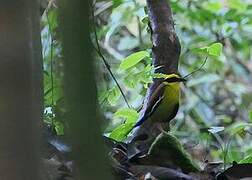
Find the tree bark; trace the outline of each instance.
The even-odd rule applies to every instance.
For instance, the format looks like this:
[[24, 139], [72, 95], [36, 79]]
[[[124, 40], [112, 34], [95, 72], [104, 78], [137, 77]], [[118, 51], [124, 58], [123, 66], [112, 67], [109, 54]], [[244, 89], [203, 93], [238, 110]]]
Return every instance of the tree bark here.
[[[151, 37], [153, 46], [152, 48], [153, 64], [156, 69], [155, 72], [160, 73], [166, 74], [177, 73], [179, 57], [181, 48], [180, 43], [175, 31], [173, 18], [172, 17], [172, 12], [170, 7], [166, 0], [147, 0], [148, 16], [149, 16], [151, 32]], [[138, 137], [143, 136], [143, 134], [147, 134], [149, 138], [148, 138], [147, 142], [142, 142], [139, 144], [143, 144], [144, 148], [148, 147], [153, 141], [158, 134], [160, 134], [160, 129], [154, 123], [150, 121], [146, 121], [140, 128], [136, 130], [133, 134], [134, 138], [132, 142], [138, 139]], [[150, 96], [161, 82], [161, 79], [154, 79], [153, 83], [150, 86], [147, 92], [143, 108], [140, 113], [141, 114], [145, 113]], [[164, 125], [168, 127], [168, 124]]]
[[62, 0], [60, 3], [60, 27], [63, 43], [63, 49], [65, 73], [65, 89], [70, 132], [70, 136], [73, 148], [73, 156], [75, 163], [75, 179], [83, 180], [84, 179], [111, 179], [107, 164], [108, 161], [105, 157], [105, 148], [103, 144], [98, 118], [96, 86], [95, 84], [94, 59], [91, 57], [92, 51], [90, 39], [89, 22], [89, 13], [90, 1], [86, 0]]
[[0, 63], [0, 118], [0, 179], [5, 180], [35, 180], [39, 179], [39, 156], [38, 152], [39, 143], [38, 134], [39, 130], [38, 126], [42, 119], [42, 104], [43, 100], [42, 75], [42, 63], [39, 20], [39, 10], [37, 1], [31, 0], [13, 0], [11, 1], [1, 0], [0, 11], [0, 55], [1, 53]]
[[[173, 21], [171, 9], [169, 5], [166, 0], [158, 0], [160, 1], [152, 0], [147, 0], [148, 14], [150, 20], [151, 36], [153, 45], [152, 49], [153, 63], [155, 68], [158, 68], [154, 71], [157, 73], [162, 73], [166, 74], [177, 73], [178, 65], [179, 58], [181, 49], [179, 40], [176, 34], [174, 27], [174, 21]], [[152, 94], [155, 89], [160, 83], [161, 79], [154, 79], [153, 83], [148, 90], [147, 96], [147, 100], [148, 102], [149, 95]]]

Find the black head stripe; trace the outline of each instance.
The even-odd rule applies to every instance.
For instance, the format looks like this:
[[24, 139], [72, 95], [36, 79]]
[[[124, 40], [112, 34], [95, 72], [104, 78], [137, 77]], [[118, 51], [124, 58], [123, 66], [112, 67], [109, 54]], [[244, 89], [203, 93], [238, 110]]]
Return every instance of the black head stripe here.
[[173, 77], [165, 79], [165, 81], [170, 83], [175, 82], [181, 82], [182, 81], [181, 78], [176, 77]]

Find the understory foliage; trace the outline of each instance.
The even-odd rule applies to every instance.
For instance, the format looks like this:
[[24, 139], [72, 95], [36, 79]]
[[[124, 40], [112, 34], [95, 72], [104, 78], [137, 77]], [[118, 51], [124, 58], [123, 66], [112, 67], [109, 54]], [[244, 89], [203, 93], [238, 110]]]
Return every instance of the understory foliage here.
[[[252, 2], [243, 0], [225, 0], [221, 1], [213, 0], [170, 0], [176, 31], [180, 40], [182, 48], [179, 64], [179, 72], [181, 76], [185, 76], [203, 65], [201, 69], [188, 77], [188, 81], [181, 88], [182, 94], [179, 111], [176, 117], [171, 123], [171, 133], [180, 139], [186, 148], [199, 162], [220, 160], [227, 164], [233, 161], [242, 162], [252, 162], [251, 128], [252, 124], [252, 58], [251, 50], [252, 36]], [[99, 0], [94, 3], [91, 21], [92, 27], [90, 35], [95, 49], [94, 55], [97, 59], [95, 63], [99, 105], [102, 111], [103, 127], [104, 134], [119, 141], [123, 141], [138, 118], [147, 88], [153, 77], [163, 77], [163, 74], [153, 74], [154, 68], [151, 63], [152, 62], [150, 32], [145, 0], [120, 0], [106, 1]], [[44, 67], [44, 82], [45, 88], [44, 97], [45, 103], [44, 120], [46, 124], [53, 128], [58, 135], [66, 134], [67, 124], [65, 117], [64, 100], [61, 82], [63, 78], [60, 34], [57, 29], [57, 7], [50, 7], [42, 17], [42, 27], [41, 31], [43, 47]], [[111, 70], [116, 80], [111, 76]]]

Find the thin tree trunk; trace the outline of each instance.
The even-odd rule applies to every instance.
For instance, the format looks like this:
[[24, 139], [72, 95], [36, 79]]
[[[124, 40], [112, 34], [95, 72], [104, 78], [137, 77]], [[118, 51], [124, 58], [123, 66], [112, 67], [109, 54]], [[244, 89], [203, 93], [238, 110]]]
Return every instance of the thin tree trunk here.
[[[172, 16], [172, 12], [169, 3], [169, 1], [165, 0], [146, 0], [147, 2], [148, 14], [150, 21], [151, 37], [153, 46], [152, 49], [153, 63], [156, 68], [155, 73], [162, 73], [166, 74], [177, 73], [179, 57], [180, 55], [180, 49], [181, 49], [179, 40], [176, 34], [174, 27], [174, 22]], [[145, 147], [149, 147], [150, 145], [160, 132], [161, 134], [160, 128], [157, 127], [156, 124], [151, 121], [146, 121], [140, 128], [135, 131], [133, 135], [133, 140], [130, 142], [133, 142], [145, 134], [149, 137], [146, 141], [138, 142]], [[154, 79], [154, 82], [150, 86], [147, 92], [145, 99], [144, 106], [141, 113], [145, 112], [150, 96], [161, 82], [161, 79]], [[167, 128], [168, 124], [166, 124], [164, 128]]]
[[62, 0], [60, 3], [60, 27], [63, 43], [63, 49], [65, 73], [65, 89], [67, 106], [71, 140], [73, 148], [73, 154], [76, 167], [75, 172], [76, 179], [82, 180], [87, 179], [87, 180], [110, 179], [107, 165], [108, 161], [105, 157], [105, 147], [104, 149], [97, 113], [97, 103], [94, 66], [94, 60], [91, 56], [92, 52], [90, 41], [89, 22], [89, 11], [90, 1], [86, 0]]
[[39, 15], [38, 6], [34, 0], [11, 0], [13, 1], [0, 0], [0, 75], [0, 180], [37, 180], [39, 175], [39, 165], [38, 147], [39, 143], [38, 136], [38, 125], [42, 115], [42, 99], [43, 95], [42, 82], [42, 62], [40, 38]]
[[[148, 14], [150, 21], [151, 35], [153, 47], [152, 48], [153, 63], [156, 68], [155, 71], [157, 73], [162, 73], [166, 74], [177, 73], [180, 53], [181, 48], [180, 43], [175, 31], [174, 27], [174, 23], [170, 6], [167, 0], [147, 0]], [[149, 95], [153, 93], [157, 86], [161, 83], [161, 79], [154, 79], [153, 83], [148, 90], [146, 98], [147, 102], [149, 99]]]

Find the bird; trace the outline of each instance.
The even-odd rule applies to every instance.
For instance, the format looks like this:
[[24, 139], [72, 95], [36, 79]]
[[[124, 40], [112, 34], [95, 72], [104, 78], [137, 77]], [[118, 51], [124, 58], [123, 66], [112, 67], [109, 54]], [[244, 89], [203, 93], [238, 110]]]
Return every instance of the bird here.
[[180, 75], [174, 73], [172, 74], [167, 74], [163, 80], [157, 87], [150, 96], [147, 106], [142, 116], [137, 122], [134, 126], [134, 128], [142, 125], [145, 121], [149, 120], [155, 123], [157, 122], [161, 123], [165, 122], [169, 122], [175, 117], [177, 113], [179, 108], [180, 90], [180, 83], [186, 81], [186, 79], [181, 77]]

